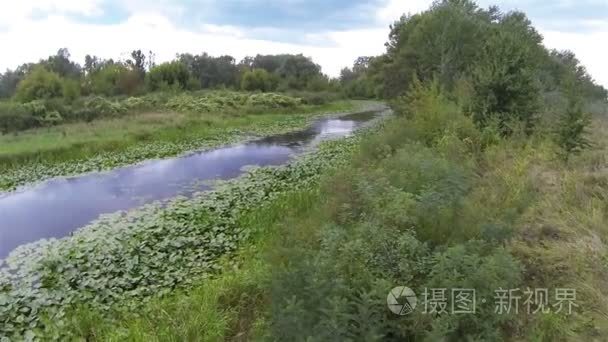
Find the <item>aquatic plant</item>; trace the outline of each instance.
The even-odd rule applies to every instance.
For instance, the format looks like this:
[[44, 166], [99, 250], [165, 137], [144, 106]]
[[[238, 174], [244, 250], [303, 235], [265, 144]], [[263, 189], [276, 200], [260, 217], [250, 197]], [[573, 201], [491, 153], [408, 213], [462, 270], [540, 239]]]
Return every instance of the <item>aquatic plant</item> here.
[[[219, 182], [213, 191], [194, 194], [192, 198], [179, 197], [166, 202], [157, 202], [132, 211], [107, 215], [76, 232], [72, 236], [57, 240], [45, 240], [18, 248], [6, 260], [6, 267], [0, 271], [0, 336], [19, 339], [36, 336], [44, 336], [46, 324], [62, 327], [65, 307], [85, 303], [105, 312], [120, 304], [132, 309], [154, 296], [162, 296], [177, 287], [183, 287], [219, 272], [219, 258], [230, 255], [255, 232], [238, 222], [240, 216], [276, 198], [286, 192], [315, 184], [323, 172], [346, 163], [360, 136], [353, 136], [342, 140], [330, 141], [284, 166], [249, 169], [244, 176], [234, 180]], [[46, 336], [59, 340], [63, 336]], [[61, 329], [52, 329], [56, 335]]]

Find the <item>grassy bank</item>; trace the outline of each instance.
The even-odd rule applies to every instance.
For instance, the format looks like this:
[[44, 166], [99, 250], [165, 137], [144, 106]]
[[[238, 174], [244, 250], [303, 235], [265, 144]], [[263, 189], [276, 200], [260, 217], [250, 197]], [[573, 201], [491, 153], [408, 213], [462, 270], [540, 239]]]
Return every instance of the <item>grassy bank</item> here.
[[[91, 340], [134, 341], [193, 340], [219, 341], [224, 340], [447, 340], [601, 341], [608, 332], [606, 231], [608, 177], [605, 171], [607, 139], [604, 119], [596, 119], [592, 136], [597, 145], [566, 163], [557, 158], [558, 150], [550, 136], [540, 132], [530, 137], [517, 133], [506, 139], [490, 126], [479, 131], [455, 104], [435, 94], [426, 94], [424, 99], [408, 103], [408, 116], [390, 120], [378, 133], [369, 135], [358, 143], [346, 166], [325, 170], [320, 182], [296, 189], [238, 218], [238, 223], [256, 233], [253, 239], [218, 277], [195, 284], [188, 290], [174, 292], [137, 310], [120, 310], [107, 316], [85, 307], [69, 314], [71, 333]], [[411, 287], [418, 294], [418, 307], [411, 315], [397, 316], [386, 308], [386, 293], [399, 284]], [[476, 314], [450, 314], [452, 299], [450, 289], [476, 289]], [[435, 312], [423, 298], [424, 289], [447, 289], [446, 312]], [[518, 289], [518, 309], [497, 311], [497, 289]], [[560, 288], [576, 289], [576, 296], [571, 312], [556, 301], [555, 290]], [[529, 300], [527, 289], [548, 289], [545, 313], [541, 302]]]
[[302, 105], [292, 108], [275, 109], [269, 108], [246, 109], [217, 112], [199, 112], [183, 109], [179, 111], [151, 112], [123, 116], [118, 118], [97, 120], [90, 123], [76, 123], [24, 132], [18, 135], [0, 135], [0, 169], [3, 173], [0, 177], [0, 189], [10, 189], [20, 185], [57, 176], [71, 175], [85, 172], [102, 170], [150, 159], [177, 155], [191, 150], [212, 147], [256, 136], [278, 133], [303, 127], [313, 118], [331, 113], [355, 110], [365, 105], [349, 101], [344, 101], [318, 105]]
[[143, 304], [182, 288], [187, 288], [231, 266], [221, 262], [247, 244], [257, 232], [241, 220], [256, 208], [272, 203], [283, 194], [312, 186], [326, 170], [343, 164], [358, 138], [352, 137], [339, 141], [327, 142], [317, 150], [301, 157], [286, 166], [262, 168], [248, 171], [243, 177], [217, 185], [212, 192], [198, 194], [191, 198], [177, 198], [165, 203], [154, 203], [126, 213], [108, 215], [61, 240], [42, 241], [19, 247], [5, 260], [8, 267], [0, 270], [0, 334], [17, 338], [33, 334], [61, 339], [68, 338], [70, 321], [65, 319], [65, 310], [74, 305], [85, 305], [94, 311], [105, 312], [116, 310], [132, 311]]

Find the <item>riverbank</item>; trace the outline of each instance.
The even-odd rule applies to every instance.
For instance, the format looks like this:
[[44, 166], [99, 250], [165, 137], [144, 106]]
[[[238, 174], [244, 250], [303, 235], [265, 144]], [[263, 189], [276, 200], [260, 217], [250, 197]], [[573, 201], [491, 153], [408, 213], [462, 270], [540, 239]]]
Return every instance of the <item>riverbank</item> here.
[[[359, 138], [355, 137], [323, 143], [317, 151], [307, 154], [286, 166], [252, 169], [241, 178], [223, 183], [211, 192], [199, 194], [190, 199], [177, 198], [167, 203], [152, 204], [125, 214], [119, 213], [107, 216], [64, 239], [45, 241], [23, 247], [14, 252], [7, 261], [10, 268], [19, 270], [18, 275], [7, 273], [1, 274], [0, 288], [4, 288], [3, 301], [8, 303], [0, 317], [13, 325], [14, 329], [0, 332], [11, 336], [11, 331], [26, 335], [29, 326], [47, 330], [60, 328], [67, 323], [61, 319], [69, 306], [88, 303], [97, 309], [106, 310], [113, 308], [119, 302], [133, 308], [154, 297], [169, 293], [176, 288], [186, 287], [223, 269], [219, 259], [233, 253], [256, 233], [240, 221], [244, 214], [273, 201], [282, 194], [315, 183], [324, 170], [340, 166]], [[44, 317], [52, 317], [54, 324], [44, 324]]]
[[254, 137], [280, 133], [302, 128], [312, 120], [321, 116], [352, 111], [363, 110], [370, 102], [352, 101], [341, 101], [317, 106], [303, 105], [293, 109], [269, 110], [270, 114], [258, 113], [225, 114], [219, 113], [143, 113], [110, 120], [101, 120], [88, 124], [69, 124], [22, 134], [17, 136], [0, 136], [0, 145], [2, 149], [0, 153], [0, 190], [12, 190], [19, 186], [61, 176], [71, 176], [87, 172], [100, 171], [136, 163], [144, 160], [171, 157], [191, 151], [211, 148], [248, 139]]
[[[517, 340], [556, 341], [601, 340], [608, 332], [608, 303], [603, 299], [608, 293], [608, 279], [606, 235], [607, 204], [602, 195], [608, 192], [605, 172], [607, 140], [604, 119], [596, 119], [592, 136], [597, 148], [583, 152], [565, 164], [556, 157], [558, 148], [547, 135], [502, 137], [490, 128], [480, 130], [445, 97], [409, 104], [407, 117], [394, 118], [377, 131], [357, 140], [339, 167], [322, 170], [318, 181], [292, 190], [238, 217], [238, 224], [255, 232], [236, 258], [226, 259], [223, 273], [151, 301], [135, 310], [127, 306], [107, 314], [87, 306], [78, 306], [67, 314], [71, 323], [63, 332], [91, 340], [163, 341], [168, 340], [278, 340], [284, 341], [362, 339], [368, 341], [391, 339], [408, 340]], [[408, 286], [418, 295], [418, 305], [410, 315], [396, 315], [387, 308], [387, 294], [396, 286]], [[452, 289], [475, 289], [474, 296], [473, 307], [456, 307], [473, 312], [454, 314]], [[445, 289], [445, 312], [432, 311], [442, 308], [424, 300], [425, 289]], [[508, 309], [496, 297], [504, 290], [511, 291], [517, 302]], [[547, 291], [543, 300], [532, 296], [536, 293]], [[564, 288], [572, 293], [565, 302]], [[428, 129], [431, 118], [433, 130]]]

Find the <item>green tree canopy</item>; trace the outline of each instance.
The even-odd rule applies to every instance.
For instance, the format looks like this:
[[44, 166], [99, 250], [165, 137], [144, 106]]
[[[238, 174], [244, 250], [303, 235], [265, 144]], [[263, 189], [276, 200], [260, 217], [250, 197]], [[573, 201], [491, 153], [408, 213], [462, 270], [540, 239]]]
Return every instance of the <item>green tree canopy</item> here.
[[190, 76], [187, 66], [183, 63], [179, 61], [173, 61], [171, 62], [163, 63], [152, 68], [149, 72], [147, 82], [149, 89], [153, 91], [166, 88], [167, 87], [176, 87], [180, 89], [185, 89], [187, 88]]
[[278, 78], [274, 75], [270, 73], [263, 69], [253, 69], [253, 70], [245, 72], [242, 78], [241, 85], [241, 89], [249, 91], [261, 91], [263, 92], [272, 91], [276, 89], [278, 85]]
[[41, 66], [37, 66], [18, 83], [15, 96], [18, 101], [23, 102], [27, 102], [39, 99], [45, 99], [59, 97], [63, 94], [63, 85], [62, 80], [58, 74], [50, 71]]

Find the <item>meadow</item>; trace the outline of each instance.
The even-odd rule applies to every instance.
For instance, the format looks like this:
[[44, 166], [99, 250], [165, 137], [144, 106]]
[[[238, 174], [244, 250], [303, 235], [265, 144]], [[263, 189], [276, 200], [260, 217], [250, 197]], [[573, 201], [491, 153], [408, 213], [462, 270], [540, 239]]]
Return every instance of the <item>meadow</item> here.
[[[246, 229], [251, 235], [233, 256], [222, 259], [222, 272], [134, 309], [118, 308], [108, 315], [87, 305], [75, 307], [67, 313], [69, 334], [90, 340], [133, 341], [198, 340], [212, 341], [235, 340], [449, 340], [598, 341], [608, 333], [606, 266], [605, 222], [608, 209], [602, 195], [608, 190], [605, 170], [607, 138], [605, 118], [595, 117], [593, 135], [597, 145], [564, 164], [559, 157], [559, 146], [545, 133], [528, 137], [522, 133], [504, 139], [495, 128], [479, 130], [455, 103], [428, 90], [417, 93], [424, 101], [408, 102], [406, 118], [402, 107], [395, 107], [398, 115], [356, 139], [338, 167], [324, 169], [317, 181], [291, 188], [277, 197], [235, 217], [235, 225]], [[489, 299], [478, 303], [476, 314], [455, 315], [424, 312], [423, 288], [476, 288], [478, 298]], [[386, 309], [386, 294], [396, 285], [406, 285], [417, 291], [420, 308], [410, 315], [398, 316]], [[519, 289], [519, 309], [501, 313], [496, 310], [496, 289]], [[550, 292], [545, 313], [534, 303], [524, 304], [527, 289], [547, 288]], [[572, 311], [560, 307], [554, 296], [556, 288], [575, 288], [577, 297]], [[429, 119], [437, 130], [428, 131]], [[445, 303], [449, 309], [453, 300], [448, 296]]]

